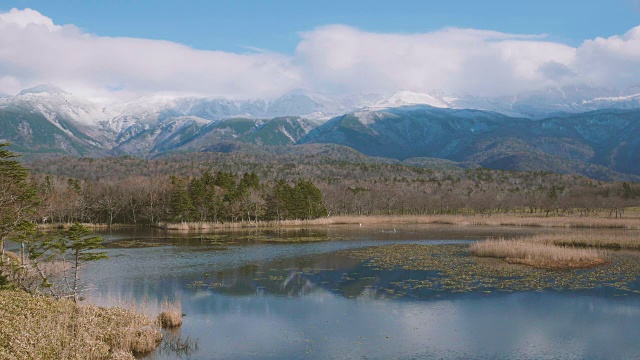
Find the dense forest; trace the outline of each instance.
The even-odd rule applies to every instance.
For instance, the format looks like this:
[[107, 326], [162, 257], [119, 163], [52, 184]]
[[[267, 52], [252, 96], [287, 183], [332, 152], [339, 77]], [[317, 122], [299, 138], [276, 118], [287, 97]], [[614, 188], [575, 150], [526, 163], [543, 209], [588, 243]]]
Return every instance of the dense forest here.
[[31, 162], [32, 182], [43, 200], [38, 212], [40, 222], [70, 222], [152, 224], [163, 222], [226, 222], [298, 219], [309, 219], [332, 215], [397, 215], [446, 214], [489, 215], [497, 213], [522, 213], [544, 215], [573, 215], [588, 216], [603, 213], [611, 217], [622, 217], [626, 208], [640, 206], [640, 184], [625, 182], [603, 182], [575, 175], [562, 175], [545, 172], [521, 172], [492, 170], [479, 168], [467, 169], [443, 166], [433, 169], [402, 164], [367, 161], [357, 158], [347, 160], [321, 156], [295, 157], [288, 155], [274, 155], [235, 153], [191, 153], [149, 160], [129, 157], [93, 158], [58, 158]]

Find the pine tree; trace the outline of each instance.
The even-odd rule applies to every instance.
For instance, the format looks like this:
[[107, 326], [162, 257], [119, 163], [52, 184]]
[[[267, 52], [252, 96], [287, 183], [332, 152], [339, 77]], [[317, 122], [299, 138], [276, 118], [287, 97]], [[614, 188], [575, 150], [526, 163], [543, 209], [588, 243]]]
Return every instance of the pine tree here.
[[327, 210], [324, 203], [322, 193], [310, 180], [299, 180], [296, 184], [293, 190], [296, 198], [296, 206], [295, 208], [296, 218], [307, 219], [312, 219], [320, 217], [327, 216]]
[[190, 220], [190, 216], [193, 210], [193, 207], [186, 184], [184, 179], [172, 177], [173, 191], [171, 198], [171, 211], [172, 215], [175, 220], [184, 221]]
[[34, 215], [35, 207], [39, 204], [40, 200], [34, 187], [29, 183], [28, 179], [29, 173], [18, 160], [13, 160], [19, 156], [5, 148], [10, 145], [7, 143], [0, 143], [0, 250], [2, 253], [2, 261], [5, 261], [4, 242], [16, 236], [25, 231], [29, 231], [34, 226], [29, 220]]
[[108, 258], [107, 253], [94, 251], [103, 248], [102, 243], [103, 239], [99, 236], [91, 236], [92, 232], [87, 226], [75, 223], [67, 230], [61, 232], [59, 237], [52, 241], [52, 246], [58, 250], [64, 258], [68, 257], [71, 264], [72, 276], [71, 283], [65, 279], [71, 296], [76, 304], [79, 300], [79, 297], [82, 291], [80, 284], [80, 268], [87, 263]]

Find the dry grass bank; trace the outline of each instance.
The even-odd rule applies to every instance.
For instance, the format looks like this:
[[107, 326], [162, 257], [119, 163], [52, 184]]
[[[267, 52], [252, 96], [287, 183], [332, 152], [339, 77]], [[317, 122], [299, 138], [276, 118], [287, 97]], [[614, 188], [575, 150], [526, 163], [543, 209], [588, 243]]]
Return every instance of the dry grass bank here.
[[503, 215], [483, 216], [449, 215], [401, 216], [338, 216], [308, 220], [261, 221], [257, 222], [213, 223], [191, 223], [187, 222], [179, 223], [161, 223], [158, 227], [169, 230], [181, 230], [185, 231], [198, 230], [257, 228], [296, 227], [343, 225], [349, 225], [412, 224], [422, 224], [468, 226], [519, 226], [565, 228], [640, 229], [640, 218], [627, 218], [623, 219], [592, 217], [558, 217]]
[[516, 263], [534, 266], [540, 268], [559, 269], [582, 268], [594, 267], [605, 264], [608, 262], [603, 252], [598, 250], [590, 249], [559, 246], [544, 242], [538, 241], [530, 238], [516, 240], [494, 239], [479, 242], [472, 244], [470, 248], [473, 254], [480, 257], [486, 257], [501, 258], [510, 263]]
[[582, 232], [563, 234], [541, 234], [528, 237], [526, 241], [537, 243], [549, 244], [559, 246], [565, 246], [577, 248], [593, 248], [618, 250], [622, 249], [633, 250], [640, 250], [640, 233], [634, 231], [630, 232], [611, 231], [595, 233]]
[[0, 359], [134, 359], [133, 354], [149, 352], [159, 346], [162, 336], [157, 325], [148, 317], [120, 308], [108, 308], [86, 305], [77, 306], [73, 302], [45, 297], [36, 297], [21, 291], [2, 290], [0, 294]]

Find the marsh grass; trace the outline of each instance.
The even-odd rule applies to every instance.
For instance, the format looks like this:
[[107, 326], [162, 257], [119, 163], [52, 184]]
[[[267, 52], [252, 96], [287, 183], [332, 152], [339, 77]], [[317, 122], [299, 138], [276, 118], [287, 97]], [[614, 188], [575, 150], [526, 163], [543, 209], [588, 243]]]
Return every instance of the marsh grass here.
[[602, 232], [597, 233], [581, 232], [565, 234], [541, 234], [530, 236], [525, 240], [536, 243], [552, 244], [558, 246], [562, 246], [578, 248], [593, 248], [618, 250], [622, 249], [631, 250], [640, 250], [640, 233], [634, 231], [630, 232], [624, 231], [611, 231], [602, 233]]
[[607, 263], [607, 255], [602, 249], [618, 250], [622, 249], [629, 250], [640, 250], [640, 233], [636, 231], [613, 230], [604, 232], [584, 232], [538, 234], [518, 239], [491, 239], [475, 243], [470, 246], [471, 253], [481, 257], [492, 257], [504, 259], [508, 262], [525, 264], [539, 267], [554, 268], [574, 268], [600, 266]]
[[489, 216], [443, 215], [431, 215], [417, 216], [413, 215], [397, 216], [338, 216], [307, 220], [294, 220], [247, 222], [223, 223], [192, 223], [188, 222], [178, 223], [163, 223], [158, 226], [163, 229], [188, 231], [201, 230], [228, 229], [261, 228], [296, 227], [342, 225], [358, 225], [362, 226], [386, 224], [422, 224], [468, 226], [507, 226], [569, 228], [585, 228], [590, 229], [594, 228], [613, 229], [640, 229], [640, 218], [626, 218], [620, 219], [600, 217], [555, 217], [510, 215], [500, 214]]
[[0, 358], [5, 359], [134, 359], [133, 354], [149, 353], [161, 343], [162, 335], [158, 327], [149, 317], [119, 307], [107, 308], [89, 305], [77, 305], [69, 300], [59, 300], [48, 297], [37, 297], [21, 291], [6, 291], [0, 291]]
[[157, 320], [160, 324], [163, 329], [169, 329], [178, 327], [182, 325], [182, 319], [183, 315], [181, 302], [177, 300], [172, 302], [165, 299], [161, 304], [161, 308], [162, 312], [158, 315]]
[[471, 252], [477, 256], [482, 257], [491, 257], [503, 259], [510, 263], [515, 263], [529, 265], [536, 267], [553, 269], [584, 268], [594, 267], [608, 263], [604, 253], [599, 250], [554, 245], [550, 243], [532, 240], [531, 238], [506, 240], [507, 239], [492, 239], [475, 243], [470, 246]]

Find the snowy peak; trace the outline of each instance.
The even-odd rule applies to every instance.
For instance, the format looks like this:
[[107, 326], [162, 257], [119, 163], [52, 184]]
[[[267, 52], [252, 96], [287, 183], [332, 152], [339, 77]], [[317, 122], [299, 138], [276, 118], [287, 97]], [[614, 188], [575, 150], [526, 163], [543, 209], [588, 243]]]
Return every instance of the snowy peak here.
[[333, 96], [304, 89], [293, 90], [275, 99], [233, 99], [229, 98], [163, 95], [147, 95], [128, 102], [104, 104], [71, 94], [53, 85], [41, 84], [22, 91], [16, 96], [0, 98], [0, 110], [4, 108], [40, 114], [61, 131], [67, 131], [68, 125], [81, 128], [93, 138], [99, 133], [106, 139], [113, 141], [154, 128], [172, 119], [185, 118], [200, 119], [199, 127], [202, 122], [215, 123], [222, 120], [237, 117], [252, 119], [269, 119], [288, 116], [296, 116], [323, 122], [337, 116], [355, 112], [364, 125], [375, 121], [367, 112], [385, 109], [389, 112], [397, 112], [419, 108], [444, 109], [469, 109], [491, 111], [514, 117], [542, 119], [553, 115], [584, 112], [601, 109], [631, 109], [640, 108], [640, 86], [629, 88], [624, 94], [613, 90], [584, 86], [571, 86], [560, 88], [547, 88], [499, 97], [483, 97], [460, 92], [451, 92], [432, 90], [425, 93], [402, 90], [390, 96], [378, 94], [356, 94]]
[[40, 84], [33, 87], [23, 90], [18, 93], [18, 96], [29, 94], [40, 94], [45, 93], [51, 95], [56, 95], [69, 94], [69, 93], [55, 86], [47, 84]]
[[45, 118], [57, 127], [63, 127], [62, 123], [70, 122], [79, 125], [90, 127], [97, 127], [101, 121], [105, 121], [112, 116], [110, 111], [102, 106], [86, 98], [75, 96], [57, 87], [50, 85], [36, 85], [38, 86], [23, 90], [16, 96], [4, 98], [0, 98], [0, 107], [12, 107], [42, 114]]
[[374, 107], [398, 107], [407, 106], [424, 105], [439, 108], [451, 108], [452, 106], [444, 101], [440, 100], [433, 96], [428, 94], [408, 91], [399, 91], [386, 100], [376, 103]]

